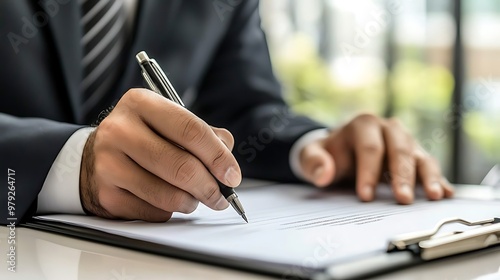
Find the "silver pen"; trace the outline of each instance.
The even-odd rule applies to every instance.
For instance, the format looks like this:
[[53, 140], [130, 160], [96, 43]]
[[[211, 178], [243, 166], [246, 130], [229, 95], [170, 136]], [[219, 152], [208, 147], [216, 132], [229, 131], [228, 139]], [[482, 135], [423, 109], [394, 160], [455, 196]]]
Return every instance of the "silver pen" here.
[[[161, 68], [155, 60], [149, 58], [145, 51], [141, 51], [135, 56], [142, 70], [142, 75], [151, 90], [184, 107], [186, 107], [165, 74]], [[229, 203], [242, 218], [248, 223], [242, 204], [241, 204], [237, 195], [234, 191], [234, 189], [224, 185], [220, 181], [215, 178], [219, 186], [221, 192]]]

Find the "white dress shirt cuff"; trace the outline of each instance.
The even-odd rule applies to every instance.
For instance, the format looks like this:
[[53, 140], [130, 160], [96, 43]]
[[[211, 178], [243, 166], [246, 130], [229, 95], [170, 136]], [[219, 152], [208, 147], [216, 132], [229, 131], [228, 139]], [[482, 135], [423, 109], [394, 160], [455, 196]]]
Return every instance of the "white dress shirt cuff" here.
[[290, 151], [289, 158], [290, 166], [292, 171], [296, 177], [302, 180], [305, 180], [302, 169], [300, 163], [300, 153], [305, 146], [317, 140], [325, 138], [329, 135], [328, 129], [316, 129], [318, 130], [313, 130], [305, 134], [296, 141], [293, 145]]
[[59, 153], [52, 165], [43, 185], [38, 197], [38, 201], [37, 214], [61, 213], [68, 214], [85, 214], [80, 199], [79, 185], [81, 160], [85, 144], [90, 134], [95, 129], [90, 127], [77, 130], [67, 141]]

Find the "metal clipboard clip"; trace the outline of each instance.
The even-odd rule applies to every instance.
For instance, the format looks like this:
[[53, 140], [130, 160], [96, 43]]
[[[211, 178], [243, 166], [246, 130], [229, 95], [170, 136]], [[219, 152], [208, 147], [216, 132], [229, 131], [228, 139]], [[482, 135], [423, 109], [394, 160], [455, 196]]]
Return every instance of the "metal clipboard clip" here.
[[[472, 251], [490, 247], [495, 245], [500, 244], [500, 218], [494, 218], [480, 221], [472, 222], [457, 218], [452, 218], [441, 221], [433, 230], [412, 233], [400, 235], [390, 241], [388, 247], [388, 252], [409, 251], [418, 256], [425, 261]], [[442, 235], [438, 233], [443, 226], [449, 224], [460, 224], [475, 227], [466, 231], [458, 231], [452, 232]]]

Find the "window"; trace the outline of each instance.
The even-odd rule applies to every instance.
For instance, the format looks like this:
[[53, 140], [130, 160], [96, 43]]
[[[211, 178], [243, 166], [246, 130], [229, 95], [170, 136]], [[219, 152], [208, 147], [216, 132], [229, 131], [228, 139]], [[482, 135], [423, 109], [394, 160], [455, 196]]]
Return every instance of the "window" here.
[[[441, 161], [444, 172], [458, 183], [478, 183], [493, 164], [500, 161], [500, 96], [497, 90], [500, 73], [500, 37], [499, 31], [500, 23], [500, 3], [494, 0], [462, 1], [460, 18], [454, 12], [455, 0], [418, 0], [414, 1], [392, 0], [311, 0], [307, 1], [291, 0], [261, 0], [263, 27], [266, 32], [275, 71], [283, 84], [285, 98], [295, 111], [306, 114], [330, 126], [337, 125], [363, 112], [399, 118], [417, 138], [423, 147]], [[457, 85], [454, 52], [457, 48], [456, 37], [457, 20], [462, 28], [463, 56], [458, 56], [464, 64], [464, 79]], [[455, 142], [460, 145], [457, 150], [452, 149]]]

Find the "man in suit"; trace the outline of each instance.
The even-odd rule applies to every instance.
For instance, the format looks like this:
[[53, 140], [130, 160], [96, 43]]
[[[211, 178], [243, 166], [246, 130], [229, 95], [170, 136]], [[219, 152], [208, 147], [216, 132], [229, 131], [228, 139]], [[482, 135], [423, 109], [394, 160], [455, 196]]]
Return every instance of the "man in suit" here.
[[[228, 204], [219, 191], [213, 176], [232, 188], [238, 186], [242, 176], [292, 182], [305, 181], [322, 188], [345, 178], [356, 178], [356, 191], [362, 201], [374, 200], [374, 189], [386, 167], [396, 200], [402, 204], [412, 203], [415, 180], [421, 181], [429, 200], [452, 196], [452, 188], [442, 176], [436, 161], [419, 148], [397, 121], [362, 115], [343, 126], [328, 130], [304, 116], [293, 115], [280, 97], [280, 87], [273, 74], [264, 35], [260, 27], [257, 0], [238, 1], [126, 0], [95, 1], [43, 0], [5, 0], [0, 2], [0, 58], [1, 64], [0, 140], [1, 170], [16, 172], [9, 178], [3, 175], [1, 223], [6, 224], [9, 217], [16, 217], [18, 222], [38, 213], [88, 213], [110, 218], [141, 219], [148, 221], [167, 221], [173, 212], [191, 213], [200, 201], [215, 210], [225, 209]], [[144, 49], [158, 61], [194, 114], [141, 87], [143, 83], [134, 55]], [[117, 105], [97, 128], [88, 127], [109, 104]], [[15, 197], [15, 211], [6, 211], [7, 200]], [[183, 144], [184, 151], [173, 143]]]

